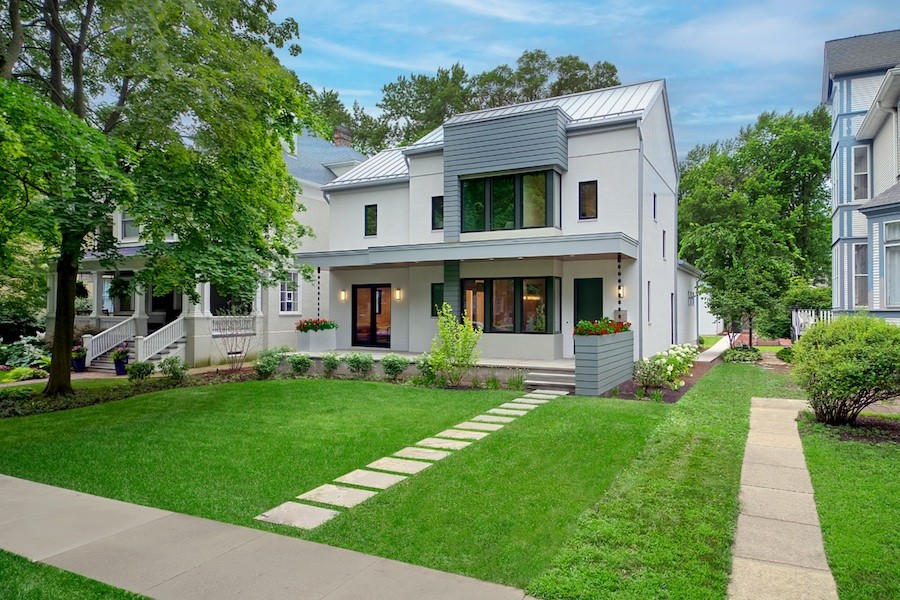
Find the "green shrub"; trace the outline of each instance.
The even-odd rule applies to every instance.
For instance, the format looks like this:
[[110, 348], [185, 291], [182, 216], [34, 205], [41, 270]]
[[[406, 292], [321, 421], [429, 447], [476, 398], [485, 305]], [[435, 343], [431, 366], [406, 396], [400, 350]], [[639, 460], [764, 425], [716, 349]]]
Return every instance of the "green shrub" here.
[[363, 378], [367, 378], [374, 368], [374, 359], [372, 354], [363, 352], [351, 352], [346, 355], [344, 359], [351, 373]]
[[698, 336], [697, 344], [702, 347], [706, 347], [705, 342], [705, 338], [704, 340], [703, 336]]
[[475, 349], [482, 334], [482, 329], [474, 326], [471, 320], [467, 315], [463, 315], [463, 322], [459, 321], [448, 303], [443, 303], [438, 312], [438, 334], [433, 338], [429, 361], [434, 373], [435, 381], [440, 384], [455, 387], [459, 386], [464, 376], [476, 365], [480, 352]]
[[511, 375], [506, 382], [507, 389], [518, 391], [524, 391], [525, 387], [525, 376], [521, 371], [516, 371], [515, 374]]
[[138, 361], [131, 364], [126, 365], [126, 371], [128, 375], [128, 380], [131, 382], [147, 379], [151, 375], [155, 368], [154, 363], [147, 361]]
[[685, 385], [681, 377], [689, 373], [693, 364], [693, 360], [699, 352], [699, 347], [693, 344], [672, 344], [668, 350], [660, 352], [652, 356], [635, 362], [633, 369], [633, 379], [641, 388], [650, 388], [669, 387], [674, 390]]
[[28, 336], [9, 344], [0, 344], [0, 365], [7, 365], [11, 367], [46, 367], [50, 363], [50, 358], [45, 349], [44, 340], [36, 336]]
[[435, 373], [430, 354], [428, 353], [424, 353], [415, 358], [415, 364], [419, 375], [414, 378], [413, 382], [418, 385], [433, 386], [437, 384]]
[[808, 330], [794, 346], [793, 355], [797, 380], [806, 393], [818, 421], [834, 425], [853, 424], [861, 411], [873, 403], [900, 396], [900, 327], [893, 326], [880, 319], [863, 315], [839, 317], [830, 323], [820, 321]]
[[298, 376], [306, 375], [312, 369], [313, 362], [310, 356], [306, 354], [291, 354], [288, 359], [294, 374]]
[[786, 363], [790, 363], [793, 362], [793, 351], [792, 347], [784, 347], [776, 352], [776, 357]]
[[650, 392], [650, 397], [652, 401], [657, 403], [661, 403], [663, 399], [663, 394], [662, 390], [654, 390]]
[[333, 377], [334, 374], [340, 366], [343, 361], [342, 357], [335, 352], [330, 352], [322, 355], [323, 370], [326, 377]]
[[158, 370], [171, 382], [175, 384], [181, 383], [187, 379], [188, 366], [186, 362], [177, 356], [170, 356], [159, 362], [157, 366]]
[[292, 351], [291, 347], [285, 346], [278, 347], [262, 351], [254, 364], [254, 368], [256, 371], [259, 379], [268, 379], [274, 376], [280, 366], [285, 362], [287, 353]]
[[722, 357], [723, 361], [728, 362], [753, 363], [759, 361], [761, 358], [761, 353], [758, 348], [744, 347], [731, 348], [722, 353]]
[[400, 375], [408, 368], [410, 361], [405, 357], [394, 353], [390, 353], [382, 358], [381, 361], [382, 370], [389, 379], [393, 381], [397, 380]]
[[489, 376], [485, 380], [485, 387], [490, 390], [498, 390], [502, 387], [500, 379], [492, 369]]

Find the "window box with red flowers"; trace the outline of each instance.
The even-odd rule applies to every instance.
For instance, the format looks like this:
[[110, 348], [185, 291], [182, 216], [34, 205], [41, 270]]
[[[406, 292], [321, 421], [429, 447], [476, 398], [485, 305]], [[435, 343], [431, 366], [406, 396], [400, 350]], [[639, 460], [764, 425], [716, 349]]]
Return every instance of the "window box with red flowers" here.
[[303, 352], [321, 352], [332, 351], [336, 349], [336, 331], [338, 324], [334, 321], [323, 319], [302, 319], [296, 322], [297, 338], [297, 350]]

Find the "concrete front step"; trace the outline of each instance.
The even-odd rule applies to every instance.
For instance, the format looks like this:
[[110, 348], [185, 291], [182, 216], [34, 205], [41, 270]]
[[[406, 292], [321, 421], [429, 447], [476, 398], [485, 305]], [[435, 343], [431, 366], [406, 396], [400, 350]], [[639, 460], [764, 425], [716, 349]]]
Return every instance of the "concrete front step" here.
[[575, 374], [574, 369], [548, 369], [540, 371], [528, 372], [524, 381], [526, 390], [532, 390], [542, 388], [574, 392], [575, 388]]
[[[115, 369], [114, 362], [110, 357], [111, 350], [93, 360], [87, 371], [100, 372], [113, 372]], [[176, 352], [186, 345], [186, 340], [182, 338], [149, 359], [149, 362], [156, 364], [173, 353]], [[128, 360], [131, 364], [136, 361], [136, 355], [133, 347], [129, 347]]]

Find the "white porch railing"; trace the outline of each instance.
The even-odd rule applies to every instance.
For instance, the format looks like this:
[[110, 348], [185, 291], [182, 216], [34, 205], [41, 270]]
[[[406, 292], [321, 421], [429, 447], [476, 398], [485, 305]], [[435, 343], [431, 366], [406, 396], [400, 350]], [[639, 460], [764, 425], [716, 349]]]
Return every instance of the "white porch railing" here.
[[212, 337], [226, 337], [231, 336], [256, 335], [256, 319], [255, 315], [247, 315], [245, 316], [212, 316], [210, 324], [210, 329]]
[[84, 336], [84, 340], [87, 350], [86, 362], [89, 366], [93, 360], [117, 346], [136, 336], [136, 320], [132, 317], [118, 323], [94, 336]]
[[830, 322], [833, 318], [833, 314], [831, 310], [806, 309], [792, 309], [792, 323], [791, 332], [792, 338], [795, 342], [801, 336], [814, 324], [819, 321], [823, 321]]
[[180, 317], [161, 328], [152, 334], [145, 337], [137, 336], [135, 339], [135, 348], [136, 356], [138, 361], [144, 361], [148, 360], [170, 346], [175, 342], [185, 336], [184, 317]]

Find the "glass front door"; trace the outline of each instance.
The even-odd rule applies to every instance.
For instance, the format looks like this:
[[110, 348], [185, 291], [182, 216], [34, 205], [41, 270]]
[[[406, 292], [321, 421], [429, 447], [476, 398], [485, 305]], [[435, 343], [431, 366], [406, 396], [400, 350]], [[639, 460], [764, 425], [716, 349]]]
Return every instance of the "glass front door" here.
[[391, 286], [384, 283], [376, 285], [359, 285], [353, 286], [353, 305], [352, 309], [353, 319], [353, 335], [352, 346], [390, 347], [391, 317]]

